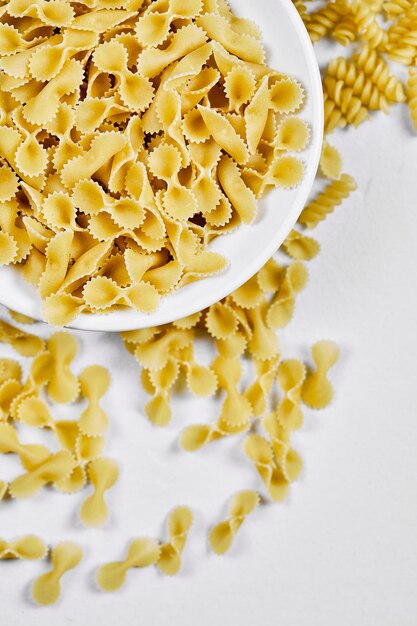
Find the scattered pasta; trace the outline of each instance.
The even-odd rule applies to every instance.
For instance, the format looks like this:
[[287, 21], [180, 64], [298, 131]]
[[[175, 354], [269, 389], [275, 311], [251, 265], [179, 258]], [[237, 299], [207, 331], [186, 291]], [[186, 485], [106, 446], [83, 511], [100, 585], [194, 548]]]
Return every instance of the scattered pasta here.
[[156, 563], [161, 572], [170, 576], [177, 574], [181, 568], [181, 559], [190, 528], [192, 524], [193, 518], [191, 510], [187, 507], [178, 507], [169, 514], [168, 523], [169, 540], [161, 546], [159, 557]]
[[82, 558], [82, 551], [79, 545], [72, 542], [67, 541], [56, 545], [51, 551], [50, 558], [52, 567], [50, 571], [40, 576], [33, 582], [32, 589], [32, 597], [35, 602], [40, 605], [51, 605], [57, 601], [61, 592], [61, 579], [64, 574], [78, 565]]
[[330, 341], [321, 341], [314, 344], [311, 349], [312, 357], [317, 370], [308, 373], [302, 389], [302, 397], [304, 402], [313, 409], [321, 409], [327, 406], [331, 402], [333, 395], [333, 388], [327, 376], [329, 369], [338, 361], [340, 352], [338, 346], [334, 343]]
[[[287, 156], [262, 163], [255, 156], [266, 149], [272, 110], [280, 122], [273, 127], [278, 149], [302, 149], [309, 131], [295, 115], [304, 100], [301, 86], [289, 78], [267, 72], [257, 30], [249, 22], [232, 17], [224, 1], [173, 2], [169, 0], [116, 2], [112, 0], [78, 3], [40, 0], [36, 3], [8, 2], [8, 17], [0, 26], [0, 60], [2, 104], [0, 111], [0, 263], [20, 265], [27, 280], [40, 287], [48, 319], [62, 326], [83, 310], [101, 311], [122, 306], [153, 308], [162, 294], [201, 276], [208, 258], [202, 248], [201, 231], [190, 216], [196, 200], [212, 233], [222, 234], [236, 221], [249, 222], [255, 214], [255, 200], [272, 184], [291, 186], [297, 178], [297, 164]], [[334, 391], [327, 374], [340, 356], [335, 343], [323, 340], [312, 347], [313, 369], [294, 359], [281, 360], [281, 347], [274, 329], [286, 326], [294, 313], [295, 299], [307, 282], [307, 271], [302, 261], [311, 261], [319, 251], [319, 243], [294, 228], [281, 248], [294, 261], [286, 266], [274, 258], [236, 292], [206, 310], [161, 327], [121, 333], [124, 345], [140, 364], [142, 386], [151, 397], [145, 412], [154, 425], [165, 426], [172, 419], [171, 398], [173, 387], [182, 375], [193, 395], [223, 394], [223, 403], [215, 423], [187, 425], [180, 435], [180, 447], [191, 452], [228, 435], [244, 436], [243, 448], [273, 501], [281, 502], [302, 470], [302, 459], [291, 443], [292, 432], [303, 424], [301, 402], [317, 410], [330, 404]], [[101, 457], [108, 420], [99, 403], [109, 384], [108, 372], [99, 366], [89, 367], [77, 377], [71, 370], [77, 347], [73, 336], [60, 332], [45, 340], [0, 320], [0, 340], [32, 361], [24, 377], [19, 361], [0, 357], [0, 454], [16, 453], [26, 473], [9, 482], [0, 479], [0, 499], [29, 497], [48, 483], [68, 494], [91, 482], [94, 490], [79, 512], [86, 525], [97, 526], [108, 518], [104, 492], [116, 482], [118, 469], [113, 460]], [[348, 59], [336, 58], [327, 66], [324, 81], [326, 131], [362, 122], [376, 108], [388, 111], [393, 103], [407, 101], [416, 127], [416, 75], [415, 8], [411, 0], [335, 2], [310, 9], [300, 0], [294, 1], [314, 41], [330, 36], [340, 45], [358, 44]], [[157, 565], [164, 574], [177, 574], [192, 521], [191, 509], [179, 507], [169, 515], [167, 543], [141, 537], [132, 541], [125, 560], [100, 566], [95, 577], [103, 592], [120, 589], [130, 568]], [[342, 172], [341, 154], [324, 139], [319, 173], [330, 181], [325, 191], [304, 208], [299, 224], [313, 229], [354, 189], [353, 179]], [[67, 541], [51, 550], [52, 569], [34, 582], [32, 596], [40, 604], [51, 604], [59, 597], [61, 576], [81, 561], [80, 547]], [[245, 490], [232, 498], [228, 518], [211, 529], [208, 542], [218, 554], [228, 551], [239, 527], [260, 501], [257, 492]], [[13, 541], [0, 540], [0, 559], [42, 559], [49, 550], [40, 538], [28, 535]], [[55, 402], [72, 402], [81, 395], [89, 404], [78, 420], [55, 420], [42, 392]], [[61, 449], [53, 454], [41, 444], [21, 444], [19, 426], [52, 430]], [[202, 336], [217, 350], [214, 360], [208, 367], [197, 362], [193, 343]], [[407, 92], [388, 66], [386, 58], [410, 67]], [[243, 387], [241, 379], [243, 357], [253, 366], [251, 382]], [[13, 321], [22, 325], [31, 321], [11, 311]], [[143, 110], [143, 129], [134, 118], [133, 110]], [[210, 268], [222, 269], [222, 259], [212, 257]], [[184, 216], [176, 220], [179, 197]], [[25, 29], [13, 26], [24, 18]]]
[[161, 552], [160, 544], [156, 540], [148, 538], [140, 538], [132, 541], [128, 549], [126, 559], [123, 561], [108, 563], [100, 567], [96, 573], [96, 582], [101, 590], [107, 592], [113, 592], [119, 589], [125, 582], [127, 571], [132, 568], [139, 568], [148, 567], [158, 562]]
[[106, 520], [108, 516], [108, 508], [104, 498], [104, 493], [114, 485], [118, 477], [118, 465], [111, 459], [102, 457], [91, 461], [87, 469], [88, 478], [94, 489], [93, 494], [83, 502], [80, 511], [80, 517], [82, 521], [86, 526], [93, 527], [101, 526]]
[[36, 560], [44, 558], [49, 550], [42, 539], [34, 535], [27, 535], [12, 541], [7, 541], [3, 539], [0, 539], [0, 560], [17, 559]]
[[234, 538], [240, 527], [245, 520], [247, 516], [253, 512], [259, 502], [259, 495], [254, 491], [245, 490], [247, 491], [241, 491], [234, 495], [229, 507], [229, 516], [227, 520], [216, 525], [210, 530], [209, 537], [209, 542], [212, 549], [218, 555], [223, 554], [229, 550], [232, 545]]

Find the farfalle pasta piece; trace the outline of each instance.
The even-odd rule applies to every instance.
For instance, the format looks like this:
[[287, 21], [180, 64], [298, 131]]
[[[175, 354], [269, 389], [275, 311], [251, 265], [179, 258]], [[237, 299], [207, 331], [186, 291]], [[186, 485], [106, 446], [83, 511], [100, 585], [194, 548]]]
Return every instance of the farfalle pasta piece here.
[[275, 297], [269, 305], [267, 316], [267, 322], [270, 328], [281, 328], [287, 325], [293, 316], [296, 299], [297, 294], [303, 290], [308, 280], [308, 273], [304, 264], [300, 261], [295, 261], [286, 268], [285, 276], [281, 286]]
[[9, 418], [11, 411], [11, 407], [15, 401], [16, 397], [18, 397], [22, 391], [23, 388], [19, 380], [11, 378], [3, 381], [0, 385], [0, 420], [6, 420]]
[[310, 131], [308, 125], [302, 120], [294, 116], [289, 116], [282, 119], [278, 127], [275, 139], [275, 145], [277, 149], [291, 151], [301, 151], [305, 149], [308, 143], [310, 136]]
[[188, 452], [194, 452], [202, 448], [207, 444], [227, 436], [231, 434], [221, 429], [218, 421], [213, 425], [197, 424], [186, 427], [181, 433], [179, 439], [179, 444], [182, 449]]
[[256, 153], [259, 143], [261, 139], [267, 122], [269, 109], [271, 105], [270, 100], [270, 91], [268, 85], [268, 78], [266, 75], [263, 79], [251, 101], [245, 109], [244, 114], [246, 133], [247, 144], [252, 155]]
[[181, 185], [178, 179], [178, 174], [181, 167], [181, 155], [177, 148], [168, 144], [162, 144], [156, 147], [150, 155], [148, 161], [151, 172], [157, 177], [166, 182], [167, 188], [162, 197], [163, 206], [169, 215], [178, 220], [188, 219], [198, 212], [198, 208], [197, 200], [192, 191]]
[[106, 310], [117, 304], [124, 304], [148, 314], [157, 308], [159, 301], [159, 295], [157, 290], [151, 283], [142, 281], [129, 287], [119, 287], [115, 281], [104, 276], [97, 276], [90, 279], [86, 284], [83, 290], [83, 296], [86, 303], [94, 310]]
[[42, 298], [46, 298], [59, 290], [66, 276], [70, 260], [73, 237], [73, 232], [69, 230], [65, 230], [55, 234], [48, 244], [45, 251], [46, 264], [45, 269], [40, 278], [38, 285], [39, 292]]
[[300, 84], [296, 81], [290, 78], [285, 77], [279, 79], [271, 86], [269, 94], [270, 104], [274, 111], [281, 114], [286, 114], [293, 113], [299, 109], [302, 105], [304, 100], [304, 91]]
[[172, 413], [170, 405], [170, 399], [173, 386], [178, 378], [180, 372], [179, 361], [175, 358], [169, 358], [164, 367], [158, 370], [142, 370], [142, 381], [145, 371], [147, 374], [147, 378], [151, 387], [148, 391], [154, 396], [145, 406], [145, 413], [149, 420], [158, 427], [164, 427], [170, 422]]
[[241, 432], [247, 430], [250, 425], [250, 419], [253, 414], [253, 410], [249, 400], [237, 389], [242, 375], [240, 360], [238, 358], [230, 359], [218, 356], [212, 364], [212, 368], [217, 377], [219, 386], [226, 391], [226, 397], [223, 402], [218, 422], [219, 427], [225, 432], [230, 433]]
[[188, 330], [176, 329], [170, 329], [161, 336], [157, 338], [151, 338], [140, 343], [136, 347], [134, 353], [135, 357], [142, 366], [151, 370], [160, 370], [165, 366], [171, 356], [175, 356], [177, 351], [187, 347], [192, 344], [193, 338], [192, 332]]
[[205, 319], [206, 328], [211, 336], [216, 339], [226, 339], [232, 335], [233, 336], [237, 332], [238, 323], [232, 308], [226, 304], [221, 302], [217, 302], [208, 309]]
[[114, 485], [118, 478], [118, 466], [112, 459], [103, 457], [94, 460], [90, 463], [87, 470], [88, 478], [94, 489], [93, 494], [86, 499], [83, 503], [80, 510], [80, 518], [84, 525], [91, 527], [97, 527], [102, 525], [106, 520], [108, 516], [108, 508], [103, 494]]
[[229, 506], [229, 514], [226, 520], [215, 525], [210, 531], [208, 537], [209, 543], [212, 550], [219, 555], [226, 553], [231, 547], [236, 534], [248, 515], [252, 513], [259, 503], [260, 498], [256, 491], [246, 490], [235, 494], [232, 499]]
[[211, 139], [199, 144], [189, 144], [188, 149], [193, 163], [196, 168], [197, 172], [196, 176], [191, 188], [194, 195], [197, 201], [199, 208], [203, 215], [209, 214], [211, 211], [215, 210], [221, 199], [222, 194], [214, 176], [214, 170], [221, 156], [221, 148]]
[[31, 590], [32, 598], [38, 605], [50, 605], [55, 603], [59, 598], [61, 591], [61, 579], [64, 574], [77, 566], [80, 562], [83, 555], [81, 547], [77, 544], [73, 542], [66, 541], [58, 544], [51, 550], [50, 559], [52, 567], [50, 571], [40, 576], [33, 582]]
[[255, 381], [245, 390], [244, 394], [253, 408], [254, 417], [258, 417], [266, 411], [269, 398], [279, 361], [279, 356], [270, 360], [260, 360], [254, 359], [255, 372], [256, 376]]
[[281, 249], [293, 259], [299, 261], [307, 261], [313, 259], [320, 252], [320, 244], [313, 238], [305, 235], [293, 229], [289, 234], [282, 244]]
[[260, 42], [250, 35], [242, 34], [235, 31], [226, 18], [220, 15], [212, 14], [200, 15], [196, 20], [197, 24], [203, 28], [210, 38], [218, 42], [230, 53], [245, 61], [262, 64], [264, 61], [265, 53]]
[[306, 378], [302, 388], [302, 398], [303, 402], [312, 408], [317, 409], [325, 408], [331, 401], [333, 397], [333, 388], [328, 378], [328, 371], [338, 360], [340, 355], [340, 351], [337, 345], [333, 342], [324, 340], [314, 344], [311, 349], [312, 357], [316, 367], [315, 371], [308, 370]]
[[264, 302], [254, 309], [248, 309], [246, 313], [251, 329], [251, 335], [248, 341], [248, 350], [253, 357], [260, 360], [268, 360], [280, 356], [280, 344], [278, 336], [271, 330], [268, 317], [269, 315], [268, 303]]
[[224, 82], [225, 93], [229, 100], [231, 109], [238, 113], [240, 112], [242, 106], [248, 103], [252, 98], [255, 92], [256, 87], [256, 83], [254, 75], [248, 67], [236, 65], [226, 76]]
[[302, 362], [294, 359], [290, 359], [281, 362], [278, 368], [277, 375], [277, 379], [278, 385], [284, 395], [276, 408], [278, 418], [284, 427], [290, 430], [294, 430], [300, 428], [303, 421], [303, 417], [301, 409], [301, 392], [306, 376], [306, 368]]
[[90, 12], [81, 13], [75, 17], [71, 24], [71, 28], [84, 31], [93, 31], [99, 33], [103, 33], [114, 28], [118, 25], [123, 23], [135, 16], [135, 11], [112, 8], [101, 8]]
[[150, 4], [140, 17], [136, 26], [136, 34], [140, 42], [144, 46], [158, 46], [165, 40], [169, 33], [172, 22], [178, 19], [192, 19], [201, 11], [201, 0], [196, 0], [194, 3], [186, 0], [158, 0], [157, 2]]
[[61, 0], [51, 0], [47, 2], [46, 0], [36, 0], [33, 2], [29, 0], [10, 0], [7, 5], [7, 12], [13, 17], [23, 18], [22, 17], [36, 18], [45, 24], [57, 27], [69, 26], [74, 18], [74, 11], [70, 4]]
[[264, 291], [261, 289], [256, 275], [247, 281], [240, 287], [233, 292], [230, 297], [236, 304], [238, 306], [244, 309], [251, 309], [260, 305], [264, 299]]
[[82, 299], [75, 297], [70, 294], [53, 294], [44, 301], [42, 309], [45, 321], [55, 326], [64, 326], [70, 324], [85, 307], [85, 305]]
[[303, 464], [301, 457], [295, 450], [291, 448], [289, 432], [282, 424], [277, 414], [272, 413], [265, 417], [262, 423], [269, 436], [271, 444], [275, 457], [276, 462], [280, 468], [285, 478], [288, 482], [292, 482], [298, 478], [302, 470]]
[[245, 143], [235, 130], [233, 126], [228, 119], [215, 110], [205, 106], [199, 105], [198, 109], [210, 134], [218, 145], [227, 153], [239, 164], [244, 164], [248, 159], [248, 151]]
[[244, 446], [244, 452], [254, 464], [265, 485], [272, 500], [276, 502], [282, 501], [286, 496], [288, 492], [289, 483], [280, 467], [275, 460], [273, 450], [268, 441], [258, 434], [251, 434], [245, 439]]
[[138, 57], [137, 66], [139, 72], [145, 77], [152, 78], [161, 73], [167, 66], [200, 47], [206, 43], [206, 36], [203, 30], [193, 23], [184, 26], [171, 35], [167, 45], [164, 49], [154, 48], [145, 49]]
[[34, 324], [36, 320], [30, 317], [18, 312], [8, 309], [8, 312], [11, 318], [17, 323], [28, 325]]
[[3, 539], [0, 539], [0, 560], [20, 559], [29, 560], [38, 560], [44, 558], [47, 554], [48, 548], [42, 539], [34, 535], [26, 535], [24, 536], [12, 541], [7, 541]]
[[73, 468], [73, 455], [68, 451], [64, 450], [51, 455], [41, 464], [23, 474], [12, 481], [9, 486], [10, 495], [14, 498], [19, 499], [29, 498], [35, 495], [44, 486], [49, 483], [59, 482], [70, 475]]
[[46, 428], [53, 431], [60, 445], [65, 449], [73, 451], [79, 432], [78, 426], [77, 422], [70, 420], [59, 420], [55, 421], [50, 413], [48, 405], [39, 397], [35, 395], [29, 395], [21, 400], [18, 405], [16, 411], [18, 420], [29, 426], [39, 428]]
[[187, 539], [189, 531], [193, 521], [192, 511], [187, 507], [176, 507], [170, 514], [168, 518], [168, 526], [169, 540], [160, 547], [160, 554], [156, 564], [160, 571], [167, 575], [171, 576], [177, 574], [181, 567], [181, 558]]
[[79, 394], [79, 390], [80, 386], [77, 377], [71, 372], [71, 364], [77, 353], [78, 347], [75, 337], [69, 333], [62, 331], [50, 336], [47, 342], [47, 348], [49, 352], [51, 360], [50, 365], [50, 379], [47, 387], [47, 391], [50, 398], [56, 402], [61, 403], [69, 403], [75, 401]]
[[85, 434], [91, 436], [98, 436], [103, 434], [107, 428], [108, 422], [108, 416], [99, 404], [102, 397], [108, 389], [110, 384], [110, 378], [107, 369], [98, 365], [94, 365], [84, 369], [81, 373], [79, 377], [80, 388], [82, 396], [88, 399], [88, 405], [79, 417], [79, 428]]
[[215, 374], [211, 368], [199, 364], [195, 359], [194, 352], [192, 346], [188, 346], [179, 352], [176, 358], [178, 362], [184, 369], [186, 373], [186, 378], [187, 386], [194, 395], [202, 397], [210, 396], [216, 391], [217, 385], [217, 379]]
[[220, 160], [217, 169], [217, 173], [220, 184], [232, 206], [238, 214], [243, 223], [247, 224], [252, 222], [256, 214], [256, 202], [255, 197], [250, 188], [246, 186], [242, 178], [239, 170], [235, 162], [225, 154]]
[[4, 358], [0, 358], [0, 384], [12, 380], [20, 382], [22, 378], [22, 369], [20, 365], [16, 360], [12, 359]]
[[14, 453], [18, 455], [24, 468], [30, 471], [36, 468], [50, 458], [50, 451], [45, 446], [36, 444], [24, 444], [20, 443], [16, 429], [11, 424], [5, 423], [0, 423], [0, 453]]
[[290, 189], [296, 187], [301, 181], [303, 176], [304, 170], [303, 162], [299, 159], [291, 155], [282, 155], [278, 152], [277, 152], [264, 176], [259, 191], [259, 193], [262, 197], [269, 188], [281, 187], [285, 189]]
[[0, 321], [0, 342], [4, 342], [10, 344], [21, 356], [34, 356], [42, 350], [44, 346], [44, 341], [39, 337], [21, 330], [1, 320]]
[[79, 181], [84, 179], [89, 178], [105, 165], [121, 150], [126, 146], [126, 137], [115, 131], [107, 131], [95, 137], [89, 149], [83, 154], [72, 159], [63, 166], [61, 174], [61, 178], [64, 185], [70, 189]]
[[5, 163], [0, 164], [0, 201], [2, 202], [10, 200], [16, 195], [19, 189], [19, 179], [15, 172]]
[[123, 44], [115, 40], [100, 44], [96, 49], [93, 56], [94, 62], [98, 69], [104, 72], [117, 76], [119, 80], [119, 84], [118, 89], [123, 102], [131, 109], [138, 112], [143, 111], [148, 107], [152, 100], [154, 91], [152, 84], [147, 78], [138, 73], [132, 73], [128, 68], [128, 60], [127, 51]]
[[59, 73], [47, 83], [39, 93], [31, 98], [23, 108], [23, 115], [28, 122], [39, 125], [47, 123], [55, 116], [62, 98], [74, 92], [80, 87], [83, 79], [83, 69], [80, 63], [73, 59], [69, 59], [63, 66]]
[[109, 592], [113, 592], [121, 588], [125, 581], [128, 570], [132, 568], [139, 568], [148, 567], [157, 563], [160, 557], [161, 549], [159, 542], [150, 538], [145, 537], [132, 540], [129, 546], [125, 561], [112, 562], [101, 566], [96, 573], [96, 581], [98, 586], [102, 591]]

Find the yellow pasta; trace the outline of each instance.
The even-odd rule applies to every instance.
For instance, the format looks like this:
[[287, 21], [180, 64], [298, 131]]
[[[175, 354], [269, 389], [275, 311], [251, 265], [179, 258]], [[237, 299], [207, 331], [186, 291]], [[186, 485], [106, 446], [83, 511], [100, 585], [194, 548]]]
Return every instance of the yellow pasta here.
[[305, 265], [299, 261], [295, 261], [286, 268], [285, 276], [279, 289], [269, 305], [267, 315], [267, 323], [272, 328], [281, 328], [287, 325], [293, 316], [297, 294], [303, 290], [308, 280], [308, 274]]
[[302, 261], [307, 261], [313, 259], [317, 255], [320, 250], [320, 244], [315, 239], [306, 236], [296, 230], [292, 230], [282, 244], [283, 251], [295, 260]]
[[16, 453], [19, 457], [23, 467], [29, 471], [33, 470], [42, 464], [50, 458], [50, 451], [44, 445], [30, 444], [23, 444], [19, 442], [17, 431], [15, 429], [11, 424], [5, 423], [0, 423], [0, 453]]
[[38, 396], [34, 395], [30, 395], [23, 398], [18, 404], [16, 411], [19, 421], [31, 427], [52, 429], [58, 441], [62, 448], [72, 451], [75, 449], [76, 441], [79, 434], [78, 424], [72, 420], [54, 420], [51, 414], [48, 405]]
[[295, 116], [281, 117], [299, 110], [305, 97], [301, 86], [293, 79], [266, 66], [259, 29], [248, 20], [234, 16], [227, 3], [180, 0], [77, 2], [13, 0], [7, 4], [8, 19], [0, 27], [0, 98], [5, 108], [0, 108], [0, 264], [18, 266], [26, 280], [36, 286], [43, 301], [43, 318], [57, 326], [68, 325], [81, 313], [98, 314], [129, 307], [148, 314], [158, 307], [161, 297], [178, 288], [226, 270], [227, 259], [206, 249], [213, 239], [255, 219], [258, 199], [272, 187], [290, 188], [299, 183], [303, 175], [302, 162], [286, 153], [305, 149], [309, 138], [308, 127]]
[[321, 221], [325, 220], [328, 215], [333, 212], [336, 207], [356, 189], [356, 185], [352, 177], [346, 174], [342, 174], [338, 180], [333, 181], [326, 187], [324, 191], [320, 194], [304, 208], [298, 220], [303, 225], [310, 229], [315, 228]]
[[82, 551], [79, 545], [73, 542], [66, 541], [56, 545], [51, 552], [50, 559], [52, 566], [50, 571], [38, 577], [32, 584], [32, 597], [35, 602], [40, 605], [51, 605], [57, 601], [61, 592], [61, 579], [64, 574], [78, 565], [82, 558]]
[[71, 362], [75, 358], [77, 351], [77, 343], [75, 339], [71, 334], [64, 332], [59, 332], [52, 335], [47, 342], [47, 347], [50, 357], [50, 379], [47, 387], [47, 391], [50, 398], [56, 402], [67, 403], [72, 402], [78, 397], [80, 385], [78, 380], [71, 370]]
[[273, 452], [275, 456], [275, 461], [287, 482], [290, 483], [297, 479], [302, 470], [303, 465], [301, 457], [295, 450], [291, 448], [289, 432], [280, 420], [278, 413], [271, 413], [264, 418], [262, 422], [264, 428], [268, 434]]
[[169, 540], [161, 546], [159, 557], [156, 563], [157, 567], [165, 574], [171, 576], [177, 574], [181, 567], [181, 558], [193, 520], [192, 511], [187, 507], [178, 507], [169, 514], [168, 523]]
[[259, 497], [257, 493], [253, 491], [248, 490], [246, 491], [241, 491], [234, 495], [229, 507], [229, 515], [228, 519], [214, 526], [209, 533], [209, 542], [212, 549], [216, 554], [223, 554], [229, 550], [236, 534], [248, 515], [251, 514], [259, 503]]
[[244, 443], [244, 452], [253, 463], [265, 485], [272, 500], [276, 502], [281, 502], [286, 496], [288, 491], [289, 483], [285, 477], [283, 472], [275, 460], [272, 448], [268, 442], [261, 435], [255, 434], [251, 434], [246, 439]]
[[99, 404], [100, 399], [106, 392], [110, 384], [110, 378], [107, 370], [103, 366], [93, 365], [83, 370], [79, 377], [81, 393], [88, 401], [88, 406], [82, 413], [79, 419], [79, 428], [85, 434], [91, 436], [98, 436], [103, 434], [107, 428], [108, 422], [108, 416]]
[[330, 341], [323, 341], [315, 343], [311, 350], [316, 369], [314, 372], [309, 371], [302, 389], [302, 398], [305, 403], [312, 408], [317, 409], [321, 409], [327, 406], [331, 402], [333, 395], [333, 388], [327, 376], [329, 369], [336, 363], [339, 358], [340, 353], [337, 345]]
[[93, 527], [101, 526], [106, 520], [108, 516], [108, 510], [107, 505], [104, 499], [104, 493], [116, 483], [118, 476], [118, 468], [115, 462], [111, 459], [102, 457], [94, 460], [89, 464], [87, 472], [89, 480], [94, 488], [94, 493], [85, 500], [82, 505], [80, 511], [80, 516], [81, 520], [86, 526]]
[[148, 538], [139, 538], [132, 541], [129, 546], [126, 559], [123, 561], [108, 563], [100, 567], [96, 573], [96, 580], [99, 587], [102, 591], [109, 592], [113, 592], [119, 589], [125, 582], [127, 571], [132, 568], [139, 568], [148, 567], [158, 562], [160, 557], [161, 549], [160, 545], [156, 540]]
[[326, 177], [333, 180], [340, 178], [342, 167], [342, 158], [339, 152], [335, 147], [330, 145], [327, 141], [324, 141], [319, 166], [321, 174]]
[[10, 495], [14, 498], [19, 499], [31, 498], [47, 484], [52, 483], [56, 483], [64, 479], [69, 477], [73, 469], [74, 462], [72, 454], [69, 451], [63, 450], [51, 455], [45, 460], [41, 464], [37, 464], [35, 468], [29, 470], [16, 478], [10, 483], [9, 488]]
[[306, 370], [303, 363], [294, 359], [290, 359], [280, 363], [277, 374], [277, 383], [284, 395], [276, 409], [278, 419], [285, 428], [292, 430], [300, 428], [302, 424], [303, 420], [302, 412], [300, 407], [301, 401], [301, 391], [306, 375]]
[[44, 558], [49, 550], [42, 539], [34, 535], [27, 535], [12, 541], [7, 541], [3, 539], [0, 539], [0, 560], [19, 559], [32, 560], [36, 560]]

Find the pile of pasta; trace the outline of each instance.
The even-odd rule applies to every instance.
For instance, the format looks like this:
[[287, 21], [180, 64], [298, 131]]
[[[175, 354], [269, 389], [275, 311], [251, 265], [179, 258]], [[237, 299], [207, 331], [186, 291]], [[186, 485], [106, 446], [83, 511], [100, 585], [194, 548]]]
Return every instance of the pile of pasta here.
[[0, 27], [0, 263], [19, 266], [26, 280], [36, 286], [44, 304], [44, 319], [55, 325], [67, 325], [80, 312], [105, 313], [121, 307], [132, 307], [147, 314], [157, 308], [161, 297], [184, 285], [225, 270], [228, 262], [223, 256], [206, 248], [211, 240], [255, 219], [258, 199], [274, 187], [290, 188], [301, 182], [304, 164], [295, 154], [305, 148], [309, 139], [309, 126], [295, 115], [303, 105], [304, 93], [299, 82], [267, 66], [259, 31], [251, 21], [235, 17], [224, 0], [119, 0], [44, 1], [9, 0], [1, 2]]
[[[122, 333], [124, 345], [140, 364], [142, 385], [150, 397], [144, 411], [151, 423], [163, 428], [173, 417], [172, 397], [184, 387], [176, 383], [183, 377], [189, 392], [201, 398], [218, 394], [223, 400], [215, 422], [189, 425], [178, 432], [179, 447], [190, 454], [224, 437], [233, 437], [247, 463], [253, 466], [255, 489], [245, 489], [232, 495], [226, 515], [218, 517], [208, 531], [208, 544], [215, 554], [222, 555], [232, 549], [243, 523], [256, 514], [259, 504], [282, 501], [302, 470], [302, 460], [292, 443], [292, 434], [303, 426], [307, 407], [317, 410], [327, 407], [333, 400], [332, 369], [339, 357], [338, 345], [328, 340], [314, 342], [308, 362], [283, 355], [277, 331], [284, 334], [295, 311], [297, 299], [309, 279], [306, 264], [317, 256], [321, 245], [303, 229], [316, 229], [355, 188], [354, 178], [343, 172], [341, 155], [325, 136], [319, 171], [319, 193], [304, 208], [297, 227], [290, 233], [279, 251], [256, 275], [231, 295], [201, 312], [164, 326]], [[106, 520], [107, 510], [103, 494], [117, 480], [117, 468], [111, 460], [101, 456], [101, 443], [108, 421], [99, 403], [109, 383], [106, 374], [90, 376], [93, 365], [76, 378], [71, 369], [75, 341], [68, 333], [54, 333], [46, 342], [21, 328], [32, 320], [11, 312], [15, 326], [3, 321], [0, 326], [0, 340], [9, 343], [21, 356], [33, 359], [27, 380], [22, 383], [20, 366], [16, 361], [4, 358], [0, 362], [0, 451], [18, 453], [26, 473], [9, 484], [0, 482], [1, 498], [29, 496], [49, 482], [58, 490], [71, 491], [82, 487], [89, 478], [94, 492], [85, 500], [81, 514], [85, 524], [97, 526]], [[415, 124], [416, 72], [411, 68], [408, 93], [391, 71], [383, 57], [415, 65], [412, 30], [415, 12], [412, 0], [326, 3], [310, 12], [301, 0], [294, 0], [314, 41], [326, 36], [333, 39], [336, 56], [340, 45], [355, 45], [351, 58], [331, 61], [323, 80], [326, 97], [326, 132], [363, 121], [366, 115], [350, 115], [349, 105], [387, 110], [389, 104], [407, 99]], [[124, 584], [130, 569], [156, 566], [162, 574], [173, 575], [180, 572], [193, 519], [192, 510], [183, 506], [172, 510], [167, 519], [168, 538], [162, 541], [148, 536], [132, 537], [122, 560], [100, 565], [96, 570], [96, 583], [103, 592], [114, 592]], [[59, 597], [61, 576], [81, 562], [81, 547], [65, 541], [50, 550], [51, 569], [34, 582], [31, 594], [36, 602], [49, 605]], [[59, 462], [52, 464], [52, 473], [44, 473], [41, 461], [50, 462], [50, 452], [37, 445], [22, 446], [17, 435], [20, 428], [42, 427], [53, 431], [61, 448]], [[40, 538], [32, 536], [0, 541], [0, 558], [45, 558], [48, 548]], [[71, 401], [79, 395], [88, 398], [88, 406], [71, 426], [54, 420], [48, 411], [49, 401]], [[210, 366], [199, 363], [194, 347], [202, 339], [216, 350]], [[338, 102], [332, 98], [328, 77], [334, 79]], [[251, 381], [243, 383], [243, 367], [252, 371]], [[167, 18], [165, 10], [156, 19], [159, 25]], [[379, 18], [391, 20], [388, 30]], [[224, 1], [210, 5], [225, 8]]]
[[[74, 336], [66, 332], [59, 332], [51, 335], [46, 342], [36, 335], [28, 333], [1, 319], [0, 324], [0, 341], [8, 344], [20, 355], [31, 359], [28, 374], [24, 379], [21, 364], [14, 359], [0, 358], [0, 454], [15, 453], [19, 458], [24, 472], [8, 483], [1, 481], [1, 498], [24, 499], [35, 496], [40, 490], [49, 485], [63, 493], [70, 494], [80, 490], [89, 482], [93, 487], [93, 492], [84, 502], [80, 510], [80, 519], [86, 526], [99, 527], [106, 521], [108, 512], [104, 497], [105, 491], [114, 485], [118, 476], [118, 467], [113, 459], [102, 456], [109, 419], [100, 403], [110, 384], [110, 378], [107, 369], [99, 365], [88, 366], [77, 377], [72, 371], [71, 364], [77, 353], [78, 347]], [[20, 443], [21, 430], [29, 431], [35, 428], [52, 431], [55, 440], [53, 449], [43, 445]], [[52, 404], [64, 404], [71, 403], [82, 399], [86, 405], [75, 420], [56, 420], [53, 416]]]

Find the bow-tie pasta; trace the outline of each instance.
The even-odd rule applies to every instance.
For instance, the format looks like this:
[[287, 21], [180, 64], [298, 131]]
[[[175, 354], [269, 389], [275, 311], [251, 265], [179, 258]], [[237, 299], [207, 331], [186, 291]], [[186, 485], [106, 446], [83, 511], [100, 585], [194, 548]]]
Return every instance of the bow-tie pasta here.
[[302, 86], [294, 79], [268, 67], [258, 28], [248, 20], [234, 16], [225, 2], [196, 0], [111, 1], [11, 0], [3, 4], [0, 37], [0, 265], [13, 265], [21, 270], [25, 279], [36, 287], [44, 303], [43, 316], [47, 322], [59, 326], [69, 324], [80, 312], [99, 314], [129, 307], [148, 314], [158, 307], [161, 297], [189, 283], [227, 270], [227, 260], [220, 255], [206, 250], [213, 239], [255, 220], [258, 200], [273, 187], [290, 188], [298, 184], [303, 176], [303, 164], [299, 154], [309, 142], [310, 128], [297, 116], [305, 98]]

